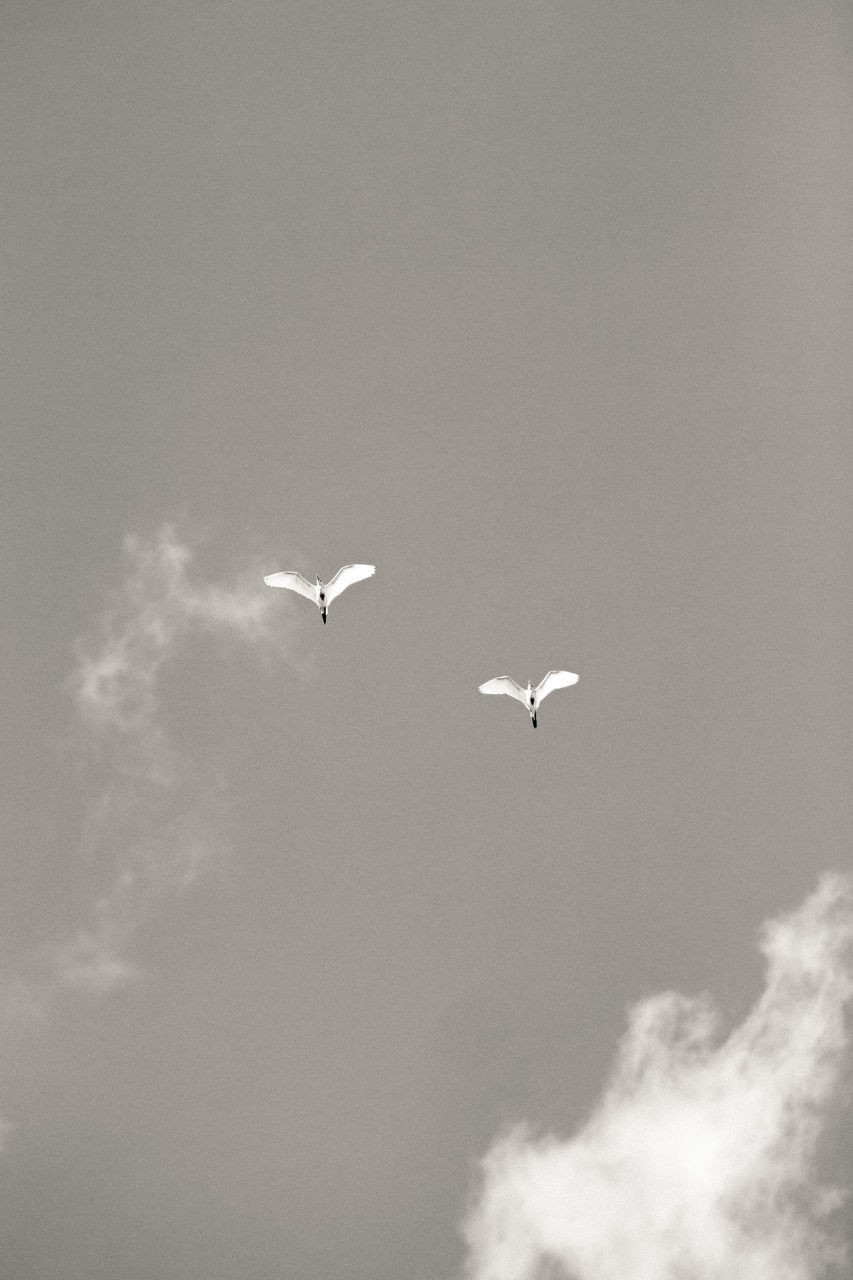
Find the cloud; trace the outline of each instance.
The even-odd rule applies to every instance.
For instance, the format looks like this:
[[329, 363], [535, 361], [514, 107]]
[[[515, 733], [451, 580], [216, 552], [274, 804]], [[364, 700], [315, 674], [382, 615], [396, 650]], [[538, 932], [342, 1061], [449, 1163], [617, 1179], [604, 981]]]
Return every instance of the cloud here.
[[843, 1273], [843, 1252], [832, 1229], [832, 1213], [845, 1199], [816, 1175], [817, 1151], [849, 1043], [844, 1009], [853, 994], [853, 880], [828, 874], [798, 911], [763, 926], [761, 945], [768, 962], [765, 990], [742, 1024], [721, 1041], [718, 1015], [708, 997], [692, 999], [668, 991], [634, 1007], [606, 1093], [587, 1124], [573, 1138], [535, 1137], [522, 1128], [508, 1134], [484, 1157], [479, 1195], [466, 1224], [469, 1280], [695, 1280], [810, 1280]]
[[182, 892], [198, 879], [222, 845], [220, 817], [225, 786], [221, 768], [178, 751], [167, 729], [161, 699], [164, 671], [193, 635], [212, 634], [263, 655], [287, 658], [291, 623], [277, 596], [263, 585], [263, 566], [250, 564], [230, 583], [203, 577], [196, 565], [200, 542], [167, 523], [152, 538], [127, 537], [124, 548], [125, 576], [90, 633], [77, 643], [77, 664], [69, 683], [81, 727], [87, 780], [95, 795], [88, 808], [83, 839], [87, 874], [93, 883], [91, 917], [64, 942], [42, 948], [38, 956], [51, 995], [68, 988], [102, 994], [139, 976], [139, 971], [122, 953], [159, 900]]
[[195, 551], [173, 526], [166, 523], [151, 540], [128, 536], [124, 546], [126, 571], [122, 586], [114, 593], [93, 634], [78, 643], [78, 664], [70, 683], [83, 724], [93, 737], [113, 751], [112, 762], [121, 772], [171, 786], [180, 779], [180, 763], [159, 718], [158, 682], [163, 668], [179, 645], [193, 630], [230, 636], [251, 646], [283, 649], [282, 613], [263, 584], [261, 568], [247, 570], [230, 586], [191, 577]]

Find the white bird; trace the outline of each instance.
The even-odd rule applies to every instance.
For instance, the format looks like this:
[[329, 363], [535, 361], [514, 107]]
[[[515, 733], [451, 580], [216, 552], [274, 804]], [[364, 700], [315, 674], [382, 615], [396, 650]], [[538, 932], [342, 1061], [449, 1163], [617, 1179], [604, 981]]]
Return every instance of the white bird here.
[[537, 727], [537, 710], [542, 700], [552, 691], [576, 684], [579, 678], [577, 674], [566, 671], [550, 671], [535, 688], [528, 682], [526, 690], [510, 677], [506, 676], [496, 677], [479, 686], [479, 692], [486, 694], [506, 694], [524, 703], [530, 715], [533, 727]]
[[375, 571], [375, 565], [355, 564], [342, 567], [326, 584], [316, 575], [316, 583], [312, 584], [296, 571], [284, 571], [265, 576], [264, 581], [268, 586], [293, 590], [313, 601], [320, 609], [323, 623], [326, 623], [327, 608], [335, 598], [349, 586], [373, 575]]

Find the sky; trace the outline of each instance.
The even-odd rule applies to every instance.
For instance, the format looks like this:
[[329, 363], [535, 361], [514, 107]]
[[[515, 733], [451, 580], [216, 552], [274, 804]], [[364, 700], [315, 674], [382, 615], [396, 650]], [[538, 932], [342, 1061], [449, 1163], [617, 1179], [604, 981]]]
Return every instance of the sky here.
[[[848, 1274], [853, 1228], [852, 1058], [853, 880], [849, 838], [851, 457], [850, 412], [853, 26], [843, 3], [504, 0], [65, 2], [7, 0], [0, 23], [2, 206], [4, 840], [0, 852], [0, 1273], [16, 1280], [833, 1280]], [[280, 568], [326, 577], [350, 561], [377, 568], [333, 603], [325, 628], [310, 602], [262, 583]], [[493, 675], [536, 681], [555, 667], [581, 678], [543, 703], [536, 732], [516, 703], [476, 692]]]

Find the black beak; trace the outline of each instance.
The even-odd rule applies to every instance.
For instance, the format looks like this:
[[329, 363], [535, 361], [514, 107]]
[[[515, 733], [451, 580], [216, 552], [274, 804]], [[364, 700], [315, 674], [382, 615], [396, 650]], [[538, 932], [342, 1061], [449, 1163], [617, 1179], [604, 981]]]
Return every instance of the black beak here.
[[326, 611], [324, 608], [321, 612], [322, 619], [324, 626], [326, 623]]
[[532, 724], [535, 729], [537, 726], [537, 717], [535, 712], [532, 717]]

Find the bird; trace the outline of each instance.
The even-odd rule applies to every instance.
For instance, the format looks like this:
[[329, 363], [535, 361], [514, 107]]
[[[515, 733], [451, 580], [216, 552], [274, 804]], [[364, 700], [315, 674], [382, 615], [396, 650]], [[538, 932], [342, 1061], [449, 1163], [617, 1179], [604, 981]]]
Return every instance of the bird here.
[[533, 727], [537, 728], [537, 711], [542, 700], [554, 690], [576, 684], [579, 679], [578, 674], [561, 670], [549, 672], [535, 688], [528, 682], [526, 689], [521, 686], [513, 679], [507, 676], [496, 677], [479, 686], [479, 692], [486, 694], [506, 694], [524, 703], [530, 715]]
[[320, 608], [323, 624], [325, 624], [328, 606], [344, 590], [351, 585], [373, 575], [375, 571], [375, 565], [353, 564], [342, 567], [329, 581], [324, 583], [315, 573], [316, 583], [312, 584], [299, 573], [294, 571], [283, 571], [264, 576], [264, 582], [268, 586], [293, 590], [311, 600]]

